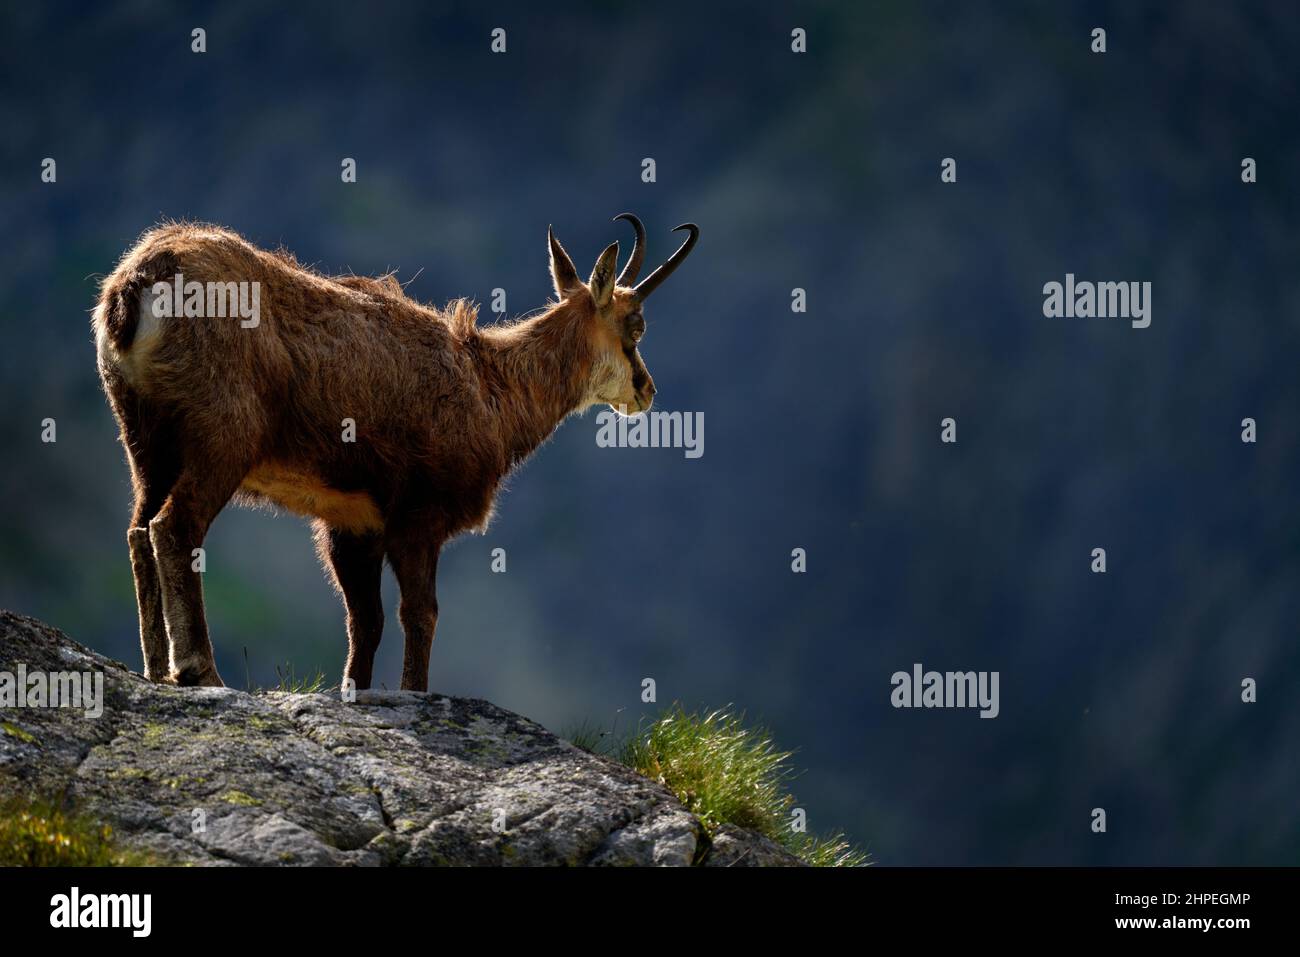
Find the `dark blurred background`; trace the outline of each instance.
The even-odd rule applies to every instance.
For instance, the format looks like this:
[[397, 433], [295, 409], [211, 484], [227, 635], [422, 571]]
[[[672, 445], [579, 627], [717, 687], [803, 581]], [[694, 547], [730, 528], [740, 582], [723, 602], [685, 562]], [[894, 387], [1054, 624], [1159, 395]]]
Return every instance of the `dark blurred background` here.
[[[676, 247], [669, 228], [689, 218], [703, 227], [698, 252], [650, 304], [644, 353], [659, 389], [657, 409], [704, 412], [705, 451], [597, 448], [594, 413], [569, 422], [509, 486], [488, 534], [461, 540], [444, 555], [431, 688], [489, 699], [559, 730], [584, 720], [624, 728], [675, 699], [692, 708], [732, 704], [767, 724], [806, 772], [793, 784], [814, 830], [844, 829], [885, 864], [1293, 864], [1300, 862], [1298, 556], [1297, 75], [1300, 11], [1294, 3], [1106, 4], [496, 4], [198, 5], [134, 2], [111, 9], [11, 4], [0, 15], [1, 255], [0, 601], [140, 667], [127, 545], [129, 477], [96, 376], [88, 318], [98, 281], [141, 231], [163, 217], [210, 219], [330, 272], [399, 270], [411, 296], [434, 302], [506, 288], [510, 316], [541, 306], [549, 294], [544, 231], [551, 222], [583, 271], [628, 228], [609, 217], [633, 209], [648, 223], [653, 262]], [[273, 685], [276, 665], [337, 680], [345, 652], [342, 609], [319, 570], [304, 520], [230, 509], [208, 538], [207, 611], [224, 678]], [[889, 676], [912, 666], [1001, 671], [1001, 715], [891, 709]], [[1153, 324], [1043, 318], [1041, 286], [1069, 271], [1083, 279], [1152, 281]], [[398, 685], [402, 647], [392, 581], [377, 680]], [[943, 417], [958, 419], [958, 444], [939, 443]], [[1090, 833], [1092, 807], [1108, 809], [1108, 834]], [[657, 680], [659, 706], [640, 703], [642, 678]], [[1109, 573], [1090, 573], [1090, 550], [1107, 548]], [[1108, 53], [1089, 52], [1094, 26], [1108, 29]], [[808, 54], [791, 53], [791, 28], [808, 30]], [[507, 29], [508, 53], [490, 53], [490, 30]], [[1259, 421], [1258, 444], [1239, 441], [1245, 416]], [[1240, 182], [1244, 156], [1258, 160], [1259, 183]], [[340, 183], [341, 158], [357, 159], [358, 182]], [[939, 182], [945, 156], [958, 159], [958, 183]], [[791, 288], [807, 289], [808, 313], [791, 313]], [[1259, 703], [1240, 702], [1245, 676], [1259, 681]], [[808, 573], [791, 573], [793, 547], [808, 549]], [[40, 182], [42, 158], [57, 159], [57, 184]], [[207, 53], [191, 53], [191, 28], [207, 29]], [[494, 547], [508, 550], [508, 573], [490, 572]], [[57, 444], [39, 441], [44, 417], [57, 419]], [[658, 182], [640, 182], [642, 158], [656, 159]]]

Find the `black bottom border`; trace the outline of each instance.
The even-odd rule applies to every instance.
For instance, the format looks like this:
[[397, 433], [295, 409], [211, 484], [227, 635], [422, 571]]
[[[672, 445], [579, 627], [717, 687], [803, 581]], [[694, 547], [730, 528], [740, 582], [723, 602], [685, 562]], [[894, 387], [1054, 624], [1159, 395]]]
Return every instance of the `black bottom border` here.
[[[0, 869], [0, 892], [7, 944], [29, 937], [112, 941], [130, 946], [204, 936], [276, 931], [295, 943], [370, 943], [386, 930], [478, 929], [496, 942], [516, 932], [528, 941], [607, 926], [627, 933], [656, 935], [654, 924], [711, 925], [728, 940], [747, 930], [762, 935], [786, 925], [812, 944], [820, 934], [920, 934], [922, 939], [1023, 940], [1063, 937], [1185, 941], [1197, 937], [1225, 944], [1251, 934], [1284, 932], [1293, 918], [1300, 868], [913, 868], [873, 867], [854, 870], [625, 870], [614, 873], [576, 870], [193, 868], [165, 869]], [[74, 888], [81, 913], [93, 912], [104, 895], [149, 895], [149, 935], [138, 938], [132, 928], [53, 927], [52, 922], [70, 923]]]

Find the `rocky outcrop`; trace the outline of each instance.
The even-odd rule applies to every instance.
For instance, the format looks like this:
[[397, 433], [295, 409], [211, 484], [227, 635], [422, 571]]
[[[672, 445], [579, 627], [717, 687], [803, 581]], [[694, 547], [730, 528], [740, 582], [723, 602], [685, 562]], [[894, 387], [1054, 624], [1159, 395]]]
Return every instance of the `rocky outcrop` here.
[[328, 694], [247, 693], [231, 689], [184, 689], [154, 684], [32, 618], [0, 611], [0, 691], [31, 675], [103, 674], [102, 714], [66, 707], [27, 707], [27, 698], [0, 702], [0, 794], [59, 795], [78, 810], [112, 825], [124, 846], [179, 865], [762, 865], [798, 863], [788, 852], [755, 834], [728, 826], [711, 842], [696, 819], [665, 788], [612, 761], [582, 751], [533, 722], [483, 701], [408, 692], [362, 691], [353, 704]]

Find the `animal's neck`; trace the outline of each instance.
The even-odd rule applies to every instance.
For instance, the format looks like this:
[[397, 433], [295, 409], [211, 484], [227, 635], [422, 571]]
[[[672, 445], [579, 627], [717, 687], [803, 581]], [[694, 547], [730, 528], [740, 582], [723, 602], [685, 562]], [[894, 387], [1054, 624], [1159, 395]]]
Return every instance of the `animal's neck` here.
[[580, 409], [585, 396], [592, 361], [590, 347], [581, 332], [583, 316], [572, 306], [561, 304], [541, 315], [506, 328], [484, 330], [484, 378], [498, 418], [498, 428], [510, 465], [520, 462], [546, 440], [564, 418]]

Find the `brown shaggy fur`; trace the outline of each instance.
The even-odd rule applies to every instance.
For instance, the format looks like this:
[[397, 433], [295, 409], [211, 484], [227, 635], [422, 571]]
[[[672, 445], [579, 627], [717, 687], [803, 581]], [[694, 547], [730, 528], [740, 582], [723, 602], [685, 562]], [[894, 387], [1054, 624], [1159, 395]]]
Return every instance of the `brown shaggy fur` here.
[[[319, 553], [346, 605], [349, 654], [344, 679], [368, 688], [384, 620], [378, 585], [385, 558], [394, 569], [401, 591], [399, 616], [406, 638], [402, 688], [424, 690], [437, 615], [435, 580], [439, 550], [452, 535], [486, 526], [501, 479], [546, 439], [565, 416], [601, 401], [636, 411], [649, 408], [655, 387], [635, 346], [644, 325], [633, 290], [614, 285], [617, 243], [603, 254], [589, 283], [581, 283], [563, 247], [552, 241], [551, 266], [559, 300], [531, 319], [479, 330], [473, 306], [460, 300], [439, 311], [409, 299], [394, 278], [327, 277], [301, 266], [289, 254], [266, 252], [219, 226], [172, 223], [145, 233], [104, 282], [93, 320], [100, 372], [131, 468], [136, 499], [128, 537], [137, 594], [146, 677], [178, 683], [220, 685], [203, 613], [201, 580], [192, 560], [214, 518], [229, 501], [268, 502], [314, 518]], [[178, 272], [187, 281], [260, 283], [260, 322], [245, 329], [237, 318], [155, 318], [150, 311], [154, 283], [170, 283]], [[345, 419], [355, 423], [355, 441], [344, 441]]]

